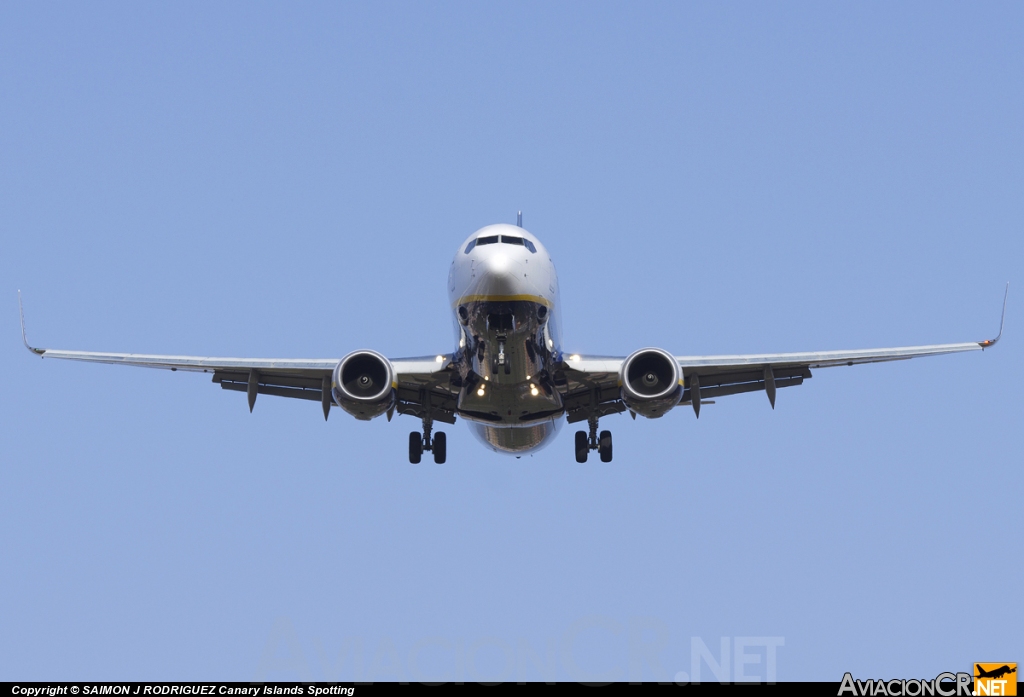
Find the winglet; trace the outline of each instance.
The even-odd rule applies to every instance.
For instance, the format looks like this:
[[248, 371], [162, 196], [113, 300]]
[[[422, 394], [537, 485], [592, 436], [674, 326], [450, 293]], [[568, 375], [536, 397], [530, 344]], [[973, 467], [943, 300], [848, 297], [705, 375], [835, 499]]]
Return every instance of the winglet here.
[[40, 349], [30, 346], [27, 339], [21, 293], [19, 288], [18, 293], [19, 306], [21, 325], [21, 329], [23, 337], [23, 342], [27, 349], [37, 355], [41, 356], [45, 353], [45, 349]]
[[1009, 282], [1007, 282], [1004, 294], [1004, 300], [1001, 317], [999, 333], [995, 339], [978, 342], [982, 349], [995, 345], [1001, 337], [1005, 316], [1006, 303], [1008, 295]]

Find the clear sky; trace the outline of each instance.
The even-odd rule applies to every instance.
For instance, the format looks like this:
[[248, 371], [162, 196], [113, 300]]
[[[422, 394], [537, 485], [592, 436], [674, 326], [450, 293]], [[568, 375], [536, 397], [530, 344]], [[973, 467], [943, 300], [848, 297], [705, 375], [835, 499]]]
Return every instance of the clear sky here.
[[[0, 15], [0, 679], [466, 679], [638, 677], [668, 681], [690, 672], [694, 646], [720, 662], [722, 637], [747, 676], [766, 678], [772, 640], [779, 679], [929, 677], [979, 661], [1024, 661], [1021, 594], [1022, 409], [1024, 298], [1024, 7], [1019, 3], [291, 3], [1, 3]], [[448, 428], [448, 465], [407, 463], [408, 416], [359, 424], [336, 409], [325, 425], [318, 404], [262, 396], [250, 416], [244, 397], [190, 374], [36, 360], [21, 347], [15, 291], [23, 289], [31, 342], [52, 348], [261, 357], [337, 357], [361, 347], [400, 357], [446, 351], [453, 345], [444, 282], [455, 247], [479, 226], [514, 221], [518, 211], [551, 251], [561, 279], [566, 350], [618, 355], [652, 344], [679, 354], [845, 349], [988, 339], [997, 332], [1004, 282], [1011, 281], [1006, 334], [997, 349], [974, 354], [819, 371], [802, 387], [780, 391], [774, 413], [763, 393], [722, 398], [695, 417], [686, 407], [653, 422], [616, 415], [601, 422], [615, 434], [615, 462], [574, 463], [571, 426], [546, 451], [518, 460], [485, 451], [461, 423]], [[775, 639], [743, 649], [744, 636]]]

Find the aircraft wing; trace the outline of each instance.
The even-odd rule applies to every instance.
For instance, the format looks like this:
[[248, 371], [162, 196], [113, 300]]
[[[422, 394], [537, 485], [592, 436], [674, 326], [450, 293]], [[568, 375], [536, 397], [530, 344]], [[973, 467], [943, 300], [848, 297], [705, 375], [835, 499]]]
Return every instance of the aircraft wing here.
[[[982, 350], [993, 342], [976, 342], [866, 350], [707, 356], [675, 356], [684, 376], [685, 386], [680, 404], [692, 404], [695, 375], [701, 401], [739, 393], [767, 390], [771, 381], [776, 388], [795, 386], [812, 377], [811, 369], [867, 363], [903, 360], [918, 357]], [[626, 411], [619, 394], [619, 370], [626, 357], [602, 357], [572, 356], [561, 365], [568, 386], [564, 400], [569, 422], [585, 420], [594, 408], [599, 416]]]
[[[1003, 324], [1001, 319], [999, 334], [994, 340], [891, 348], [793, 353], [771, 353], [738, 355], [676, 356], [684, 381], [684, 390], [680, 404], [692, 404], [695, 394], [699, 402], [718, 397], [753, 391], [767, 391], [773, 406], [775, 389], [799, 385], [812, 376], [811, 369], [900, 360], [921, 357], [983, 350], [996, 344], [1001, 336]], [[592, 413], [602, 416], [627, 410], [620, 397], [619, 371], [626, 357], [614, 357], [571, 355], [561, 362], [560, 368], [565, 380], [564, 401], [569, 422], [585, 420]], [[1003, 319], [1005, 315], [1006, 298], [1004, 294]]]
[[[208, 373], [224, 389], [248, 393], [252, 382], [254, 386], [253, 395], [264, 394], [321, 402], [326, 417], [333, 402], [331, 395], [332, 373], [342, 358], [296, 359], [279, 359], [193, 356], [92, 352], [38, 348], [30, 346], [26, 337], [22, 310], [22, 329], [24, 345], [33, 353], [41, 357], [97, 363]], [[449, 388], [450, 354], [424, 357], [389, 359], [394, 369], [397, 383], [397, 398], [396, 411], [422, 417], [428, 409], [435, 420], [454, 424], [456, 399]]]

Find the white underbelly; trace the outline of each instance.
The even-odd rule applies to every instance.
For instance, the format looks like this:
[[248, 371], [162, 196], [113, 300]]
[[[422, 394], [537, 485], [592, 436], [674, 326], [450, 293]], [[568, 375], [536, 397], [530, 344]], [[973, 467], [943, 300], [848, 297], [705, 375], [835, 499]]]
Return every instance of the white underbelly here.
[[520, 455], [539, 450], [552, 441], [559, 431], [562, 421], [561, 417], [555, 417], [548, 420], [527, 426], [495, 426], [472, 422], [467, 422], [471, 431], [483, 444], [496, 452], [509, 454]]

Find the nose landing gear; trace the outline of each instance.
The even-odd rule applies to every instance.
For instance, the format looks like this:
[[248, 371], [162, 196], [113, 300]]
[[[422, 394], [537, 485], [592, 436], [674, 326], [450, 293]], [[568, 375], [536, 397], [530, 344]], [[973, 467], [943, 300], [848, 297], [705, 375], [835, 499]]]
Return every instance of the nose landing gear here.
[[497, 375], [501, 366], [505, 375], [511, 374], [511, 364], [506, 355], [505, 348], [507, 337], [503, 336], [498, 336], [498, 355], [493, 359], [492, 366], [492, 374]]
[[575, 454], [577, 463], [586, 463], [589, 450], [597, 450], [602, 462], [612, 462], [612, 433], [606, 429], [598, 434], [598, 420], [595, 416], [588, 420], [589, 428], [589, 434], [584, 431], [577, 431], [575, 435]]

